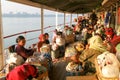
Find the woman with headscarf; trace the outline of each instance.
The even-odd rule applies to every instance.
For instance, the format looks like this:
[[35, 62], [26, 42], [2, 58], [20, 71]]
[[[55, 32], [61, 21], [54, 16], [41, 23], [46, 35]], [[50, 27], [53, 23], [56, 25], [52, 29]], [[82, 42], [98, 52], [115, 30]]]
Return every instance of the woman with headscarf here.
[[114, 29], [110, 27], [105, 29], [106, 40], [109, 44], [110, 42], [111, 47], [112, 47], [110, 52], [115, 53], [116, 53], [116, 48], [115, 50], [116, 45], [120, 43], [120, 36], [115, 34], [114, 30], [112, 30]]
[[39, 42], [37, 44], [37, 48], [38, 52], [40, 52], [40, 48], [41, 48], [44, 43], [45, 45], [45, 35], [44, 34], [40, 34], [39, 38]]
[[24, 64], [19, 66], [18, 66], [12, 70], [12, 71], [7, 74], [6, 79], [7, 80], [32, 80], [33, 77], [37, 77], [38, 76], [38, 72], [36, 67], [33, 65], [28, 64]]

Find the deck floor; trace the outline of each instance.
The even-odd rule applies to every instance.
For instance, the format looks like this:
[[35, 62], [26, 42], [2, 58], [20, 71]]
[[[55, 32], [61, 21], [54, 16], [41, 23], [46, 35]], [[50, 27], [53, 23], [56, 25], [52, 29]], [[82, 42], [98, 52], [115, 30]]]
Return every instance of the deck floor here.
[[87, 76], [67, 76], [66, 78], [66, 67], [68, 63], [69, 62], [63, 61], [65, 60], [61, 60], [58, 62], [53, 64], [53, 69], [51, 73], [51, 77], [50, 80], [98, 80], [96, 76], [97, 75]]
[[67, 63], [68, 62], [61, 60], [58, 62], [53, 64], [53, 69], [51, 73], [51, 79], [49, 80], [66, 80], [66, 68], [65, 70]]

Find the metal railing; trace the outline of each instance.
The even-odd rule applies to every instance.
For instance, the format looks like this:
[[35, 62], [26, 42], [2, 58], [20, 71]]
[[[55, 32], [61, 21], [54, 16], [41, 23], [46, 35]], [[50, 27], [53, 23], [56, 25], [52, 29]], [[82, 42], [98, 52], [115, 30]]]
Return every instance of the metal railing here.
[[[26, 35], [28, 33], [37, 32], [42, 30], [40, 29], [37, 29], [33, 30], [25, 31], [14, 34], [2, 37], [4, 38], [2, 39], [5, 39], [13, 37], [18, 35], [25, 34]], [[55, 25], [51, 25], [53, 26], [48, 26], [43, 28], [44, 30], [47, 29], [54, 27], [55, 27]], [[33, 40], [38, 39], [38, 37], [34, 37], [34, 38], [27, 39], [26, 41], [30, 41]], [[65, 24], [58, 24], [57, 26], [61, 26]], [[46, 33], [49, 33], [55, 31], [53, 30], [50, 31]], [[66, 24], [67, 24], [71, 23], [69, 22], [67, 23]], [[14, 44], [13, 43], [13, 45], [14, 45]], [[9, 47], [9, 46], [8, 45], [8, 47]]]

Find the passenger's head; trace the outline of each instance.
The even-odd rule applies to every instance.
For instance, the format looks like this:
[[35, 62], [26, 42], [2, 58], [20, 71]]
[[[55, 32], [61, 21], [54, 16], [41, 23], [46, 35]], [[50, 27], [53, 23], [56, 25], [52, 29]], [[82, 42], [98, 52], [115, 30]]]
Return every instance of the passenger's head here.
[[111, 28], [106, 28], [105, 31], [106, 36], [109, 37], [113, 37], [114, 33], [113, 29], [110, 27]]
[[62, 32], [57, 32], [57, 36], [59, 37], [62, 37]]
[[92, 34], [93, 30], [92, 28], [88, 28], [87, 31], [89, 34]]
[[17, 43], [22, 46], [24, 46], [26, 42], [25, 37], [23, 36], [18, 36], [16, 40], [16, 44]]
[[65, 28], [64, 29], [66, 30], [70, 27], [67, 25], [63, 27]]
[[49, 34], [47, 33], [44, 34], [46, 40], [47, 39], [49, 38]]

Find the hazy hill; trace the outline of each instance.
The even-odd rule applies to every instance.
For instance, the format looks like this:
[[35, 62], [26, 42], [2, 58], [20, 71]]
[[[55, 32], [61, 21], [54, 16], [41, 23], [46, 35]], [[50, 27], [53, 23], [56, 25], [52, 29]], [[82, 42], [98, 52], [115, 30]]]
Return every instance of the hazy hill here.
[[[19, 13], [21, 12], [15, 13], [11, 12], [9, 13], [5, 13], [1, 15], [4, 17], [40, 17], [41, 15], [37, 13], [33, 14], [30, 14], [25, 12]], [[49, 14], [43, 16], [51, 17], [55, 17], [55, 15]], [[62, 17], [64, 15], [57, 15]]]

